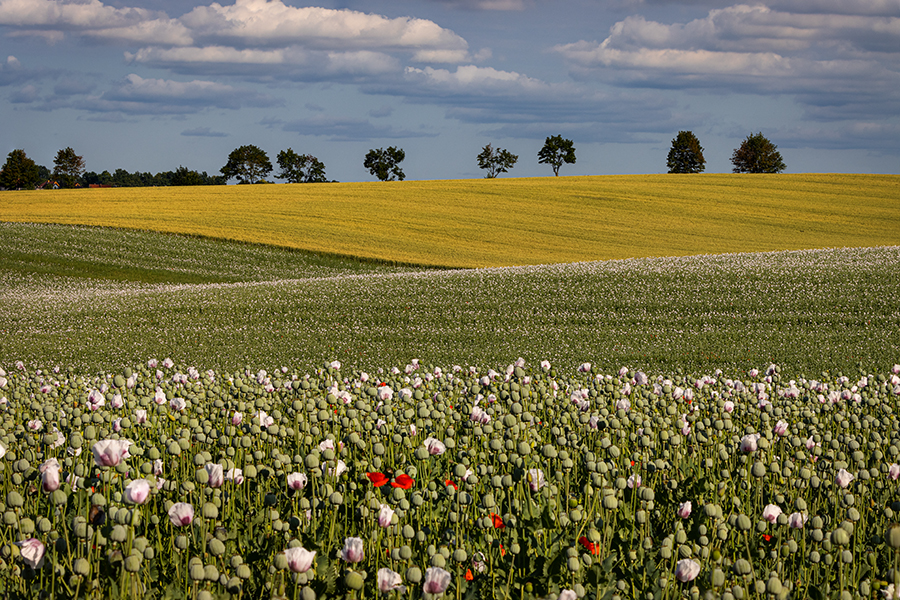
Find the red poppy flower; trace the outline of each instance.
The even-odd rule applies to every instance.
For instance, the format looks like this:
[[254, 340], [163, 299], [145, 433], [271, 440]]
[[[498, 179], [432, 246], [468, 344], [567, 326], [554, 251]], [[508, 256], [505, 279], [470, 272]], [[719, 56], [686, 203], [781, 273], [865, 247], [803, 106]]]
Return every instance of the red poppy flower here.
[[472, 581], [474, 578], [472, 571], [469, 567], [465, 574], [465, 580], [468, 581]]
[[771, 535], [767, 534], [764, 534], [763, 537], [766, 542], [770, 541], [771, 539]]
[[396, 488], [398, 487], [407, 490], [411, 488], [414, 484], [414, 480], [409, 476], [404, 474], [397, 477], [391, 482], [391, 486]]
[[589, 541], [587, 537], [583, 536], [577, 540], [592, 554], [596, 555], [600, 555], [600, 548], [593, 543]]
[[390, 481], [390, 478], [383, 473], [379, 472], [373, 472], [369, 473], [366, 473], [366, 475], [370, 480], [376, 488], [384, 485]]
[[458, 490], [458, 488], [457, 484], [450, 479], [448, 479], [445, 481], [445, 485], [448, 486], [454, 486], [452, 487], [456, 490]]
[[501, 557], [505, 556], [506, 552], [506, 551], [502, 544], [501, 543], [499, 547], [500, 549]]
[[495, 513], [491, 513], [490, 516], [492, 520], [493, 527], [499, 529], [504, 529], [505, 525], [501, 517]]

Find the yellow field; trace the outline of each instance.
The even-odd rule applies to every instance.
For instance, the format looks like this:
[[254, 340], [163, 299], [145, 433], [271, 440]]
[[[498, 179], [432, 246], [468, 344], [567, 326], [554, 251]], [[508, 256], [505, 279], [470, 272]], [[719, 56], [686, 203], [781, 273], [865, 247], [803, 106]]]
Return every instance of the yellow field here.
[[900, 175], [752, 175], [712, 174], [612, 176], [236, 186], [100, 189], [0, 193], [0, 220], [97, 225], [182, 233], [420, 265], [475, 267], [552, 263], [619, 258], [834, 247], [900, 245]]

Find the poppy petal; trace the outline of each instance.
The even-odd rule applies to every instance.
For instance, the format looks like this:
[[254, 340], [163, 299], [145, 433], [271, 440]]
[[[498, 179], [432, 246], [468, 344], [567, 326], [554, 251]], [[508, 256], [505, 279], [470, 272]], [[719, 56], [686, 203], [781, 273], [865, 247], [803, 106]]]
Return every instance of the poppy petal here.
[[377, 472], [373, 472], [369, 473], [366, 473], [366, 475], [376, 488], [385, 485], [391, 479], [383, 473]]

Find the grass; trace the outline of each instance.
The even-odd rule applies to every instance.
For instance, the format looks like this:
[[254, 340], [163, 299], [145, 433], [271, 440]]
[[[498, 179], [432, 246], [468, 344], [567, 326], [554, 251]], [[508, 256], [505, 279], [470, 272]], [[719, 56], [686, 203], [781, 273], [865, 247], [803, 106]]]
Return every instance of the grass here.
[[109, 189], [4, 193], [0, 205], [0, 221], [63, 223], [152, 230], [271, 245], [397, 264], [467, 268], [557, 263], [639, 257], [766, 251], [831, 247], [861, 247], [900, 244], [900, 177], [889, 175], [654, 175], [369, 183]]
[[[428, 271], [346, 263], [291, 251], [167, 235], [87, 228], [4, 224], [3, 239], [44, 249], [43, 265], [65, 264], [61, 252], [77, 248], [87, 265], [94, 260], [120, 275], [138, 259], [140, 280], [94, 279], [67, 272], [39, 273], [0, 267], [0, 366], [23, 360], [34, 366], [72, 366], [90, 371], [170, 356], [181, 363], [223, 369], [316, 365], [336, 358], [351, 367], [372, 369], [417, 358], [435, 365], [465, 364], [498, 367], [522, 356], [535, 364], [544, 358], [571, 369], [586, 360], [611, 371], [623, 365], [650, 370], [745, 370], [775, 361], [795, 372], [854, 371], [858, 365], [894, 364], [900, 356], [900, 277], [900, 248], [805, 251], [670, 258], [651, 258], [576, 264], [475, 270]], [[152, 278], [175, 272], [169, 283], [152, 283]], [[194, 277], [203, 283], [183, 284], [181, 276]]]

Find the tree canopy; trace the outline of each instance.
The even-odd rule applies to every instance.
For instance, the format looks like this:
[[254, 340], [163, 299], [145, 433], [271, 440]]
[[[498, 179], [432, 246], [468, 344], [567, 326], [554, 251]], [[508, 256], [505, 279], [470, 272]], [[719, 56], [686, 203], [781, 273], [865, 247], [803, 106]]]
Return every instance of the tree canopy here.
[[555, 176], [558, 176], [559, 170], [563, 163], [574, 164], [576, 161], [574, 145], [572, 140], [562, 138], [561, 134], [556, 136], [547, 137], [544, 145], [538, 154], [539, 164], [551, 164]]
[[85, 163], [82, 156], [78, 156], [71, 147], [67, 147], [58, 151], [54, 160], [54, 165], [53, 176], [62, 187], [69, 188], [75, 187], [79, 179], [84, 172], [85, 168]]
[[696, 136], [690, 131], [679, 131], [678, 135], [672, 141], [672, 145], [667, 158], [668, 173], [700, 173], [704, 171], [705, 167], [705, 159], [703, 155], [703, 150]]
[[219, 170], [226, 179], [236, 178], [241, 184], [250, 184], [257, 183], [273, 170], [272, 164], [264, 151], [253, 145], [246, 145], [238, 148], [230, 153], [227, 164]]
[[39, 172], [38, 167], [32, 159], [28, 158], [24, 150], [17, 149], [10, 152], [5, 163], [0, 171], [0, 187], [17, 190], [34, 188], [38, 182]]
[[385, 149], [381, 148], [377, 149], [370, 149], [366, 155], [363, 163], [364, 167], [368, 169], [370, 173], [382, 181], [405, 180], [405, 175], [398, 165], [405, 159], [405, 152], [401, 149], [392, 146]]
[[750, 134], [734, 152], [731, 161], [734, 165], [733, 173], [779, 173], [785, 170], [786, 166], [781, 155], [777, 150], [777, 146], [760, 133]]
[[507, 150], [498, 148], [494, 149], [490, 143], [483, 148], [481, 153], [477, 157], [478, 165], [480, 169], [487, 170], [486, 178], [495, 178], [501, 173], [509, 172], [518, 160], [518, 156], [511, 153]]
[[314, 183], [327, 182], [324, 164], [311, 154], [301, 155], [296, 154], [290, 147], [285, 151], [280, 151], [277, 157], [277, 162], [281, 170], [276, 176], [278, 179], [284, 179], [289, 183]]

